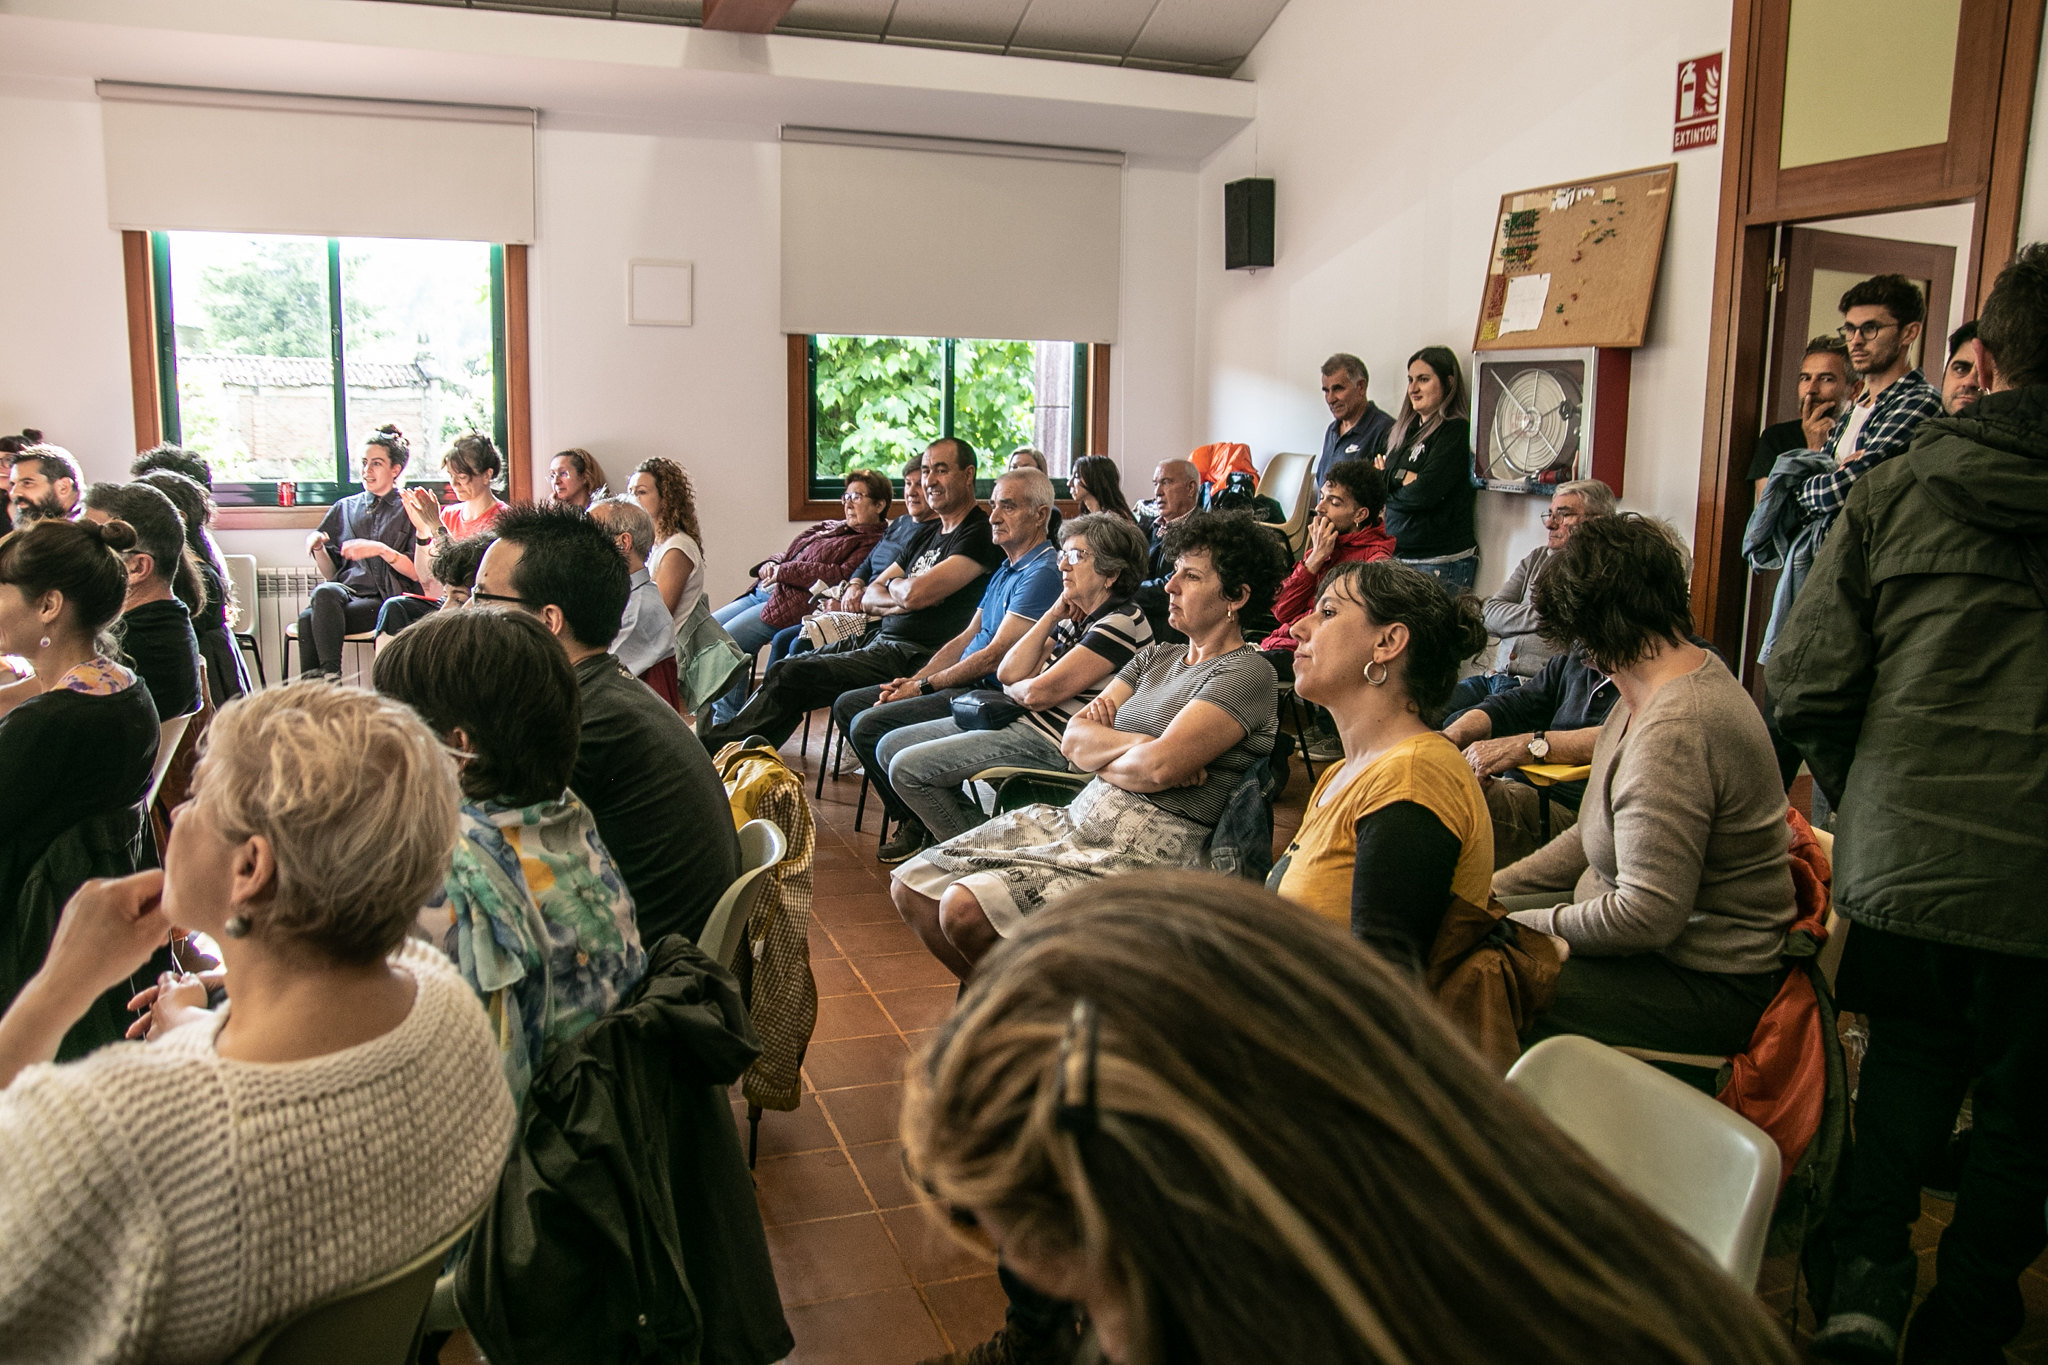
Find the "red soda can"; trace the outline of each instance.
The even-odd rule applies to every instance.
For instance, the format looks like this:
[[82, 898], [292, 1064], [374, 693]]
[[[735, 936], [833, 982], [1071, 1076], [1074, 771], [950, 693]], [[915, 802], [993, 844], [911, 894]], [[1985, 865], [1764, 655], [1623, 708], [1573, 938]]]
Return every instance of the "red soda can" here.
[[290, 507], [296, 505], [296, 486], [294, 481], [280, 481], [277, 485], [277, 499], [279, 507]]

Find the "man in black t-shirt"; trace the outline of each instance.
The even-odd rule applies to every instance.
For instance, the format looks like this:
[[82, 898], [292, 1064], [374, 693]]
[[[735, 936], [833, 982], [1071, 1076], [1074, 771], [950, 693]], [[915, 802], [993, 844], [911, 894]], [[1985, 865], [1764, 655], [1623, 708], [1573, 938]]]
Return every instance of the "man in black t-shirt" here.
[[173, 585], [181, 571], [197, 577], [196, 566], [188, 567], [183, 519], [166, 494], [145, 484], [98, 483], [86, 491], [84, 517], [97, 522], [120, 520], [134, 528], [138, 543], [123, 555], [128, 573], [120, 630], [121, 653], [149, 690], [161, 721], [193, 713], [200, 709], [200, 657], [190, 609], [174, 595]]
[[1796, 450], [1824, 450], [1833, 427], [1853, 400], [1859, 387], [1853, 375], [1846, 344], [1836, 335], [1820, 335], [1808, 341], [1798, 380], [1799, 417], [1766, 427], [1759, 435], [1748, 472], [1759, 498], [1777, 457]]
[[699, 732], [712, 753], [724, 744], [758, 734], [779, 747], [813, 709], [831, 704], [842, 692], [915, 675], [936, 650], [961, 631], [978, 606], [992, 571], [1006, 557], [994, 543], [987, 514], [974, 500], [975, 451], [966, 441], [941, 437], [924, 453], [925, 498], [938, 519], [916, 532], [891, 564], [867, 584], [860, 608], [879, 620], [876, 628], [861, 644], [847, 641], [772, 665], [751, 700], [730, 720]]

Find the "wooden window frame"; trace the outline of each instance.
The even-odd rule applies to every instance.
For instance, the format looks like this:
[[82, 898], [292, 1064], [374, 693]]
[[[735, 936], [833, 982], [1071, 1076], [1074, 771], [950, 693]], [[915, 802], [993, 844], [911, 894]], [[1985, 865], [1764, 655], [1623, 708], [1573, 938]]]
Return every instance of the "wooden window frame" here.
[[1767, 383], [1766, 337], [1773, 300], [1774, 239], [1779, 225], [1966, 202], [1976, 205], [1963, 295], [1975, 316], [1992, 281], [2015, 250], [2042, 31], [2044, 0], [1963, 0], [1948, 143], [1784, 170], [1778, 166], [1791, 0], [1735, 0], [1727, 69], [1721, 188], [1694, 547], [1693, 608], [1698, 628], [1731, 659], [1740, 659], [1748, 579], [1741, 555], [1742, 532], [1755, 496], [1746, 471], [1760, 428]]
[[[503, 248], [502, 304], [504, 311], [505, 361], [502, 401], [507, 418], [505, 459], [509, 499], [518, 503], [532, 497], [528, 247], [507, 243]], [[145, 450], [163, 441], [162, 370], [159, 362], [154, 261], [149, 232], [124, 229], [122, 239], [133, 414], [136, 450]], [[316, 528], [326, 513], [325, 505], [310, 504], [291, 507], [221, 508], [215, 524], [220, 530]]]
[[[807, 334], [786, 335], [788, 428], [788, 518], [793, 522], [812, 522], [840, 517], [842, 510], [838, 503], [814, 499], [810, 496], [811, 423], [811, 398]], [[1109, 442], [1109, 401], [1111, 346], [1092, 342], [1088, 348], [1088, 406], [1085, 447], [1086, 455], [1105, 455]], [[1063, 517], [1077, 514], [1079, 505], [1067, 498], [1057, 503]]]

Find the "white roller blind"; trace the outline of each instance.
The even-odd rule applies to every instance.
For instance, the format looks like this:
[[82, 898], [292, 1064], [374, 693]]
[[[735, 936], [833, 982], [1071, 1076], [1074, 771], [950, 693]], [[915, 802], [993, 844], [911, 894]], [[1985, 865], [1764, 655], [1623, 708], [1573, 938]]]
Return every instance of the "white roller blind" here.
[[1121, 158], [1118, 154], [788, 129], [782, 133], [782, 320], [784, 332], [1113, 342], [1118, 318], [1121, 229]]
[[531, 110], [261, 94], [101, 82], [110, 224], [120, 229], [221, 231], [531, 243], [534, 233], [533, 114]]

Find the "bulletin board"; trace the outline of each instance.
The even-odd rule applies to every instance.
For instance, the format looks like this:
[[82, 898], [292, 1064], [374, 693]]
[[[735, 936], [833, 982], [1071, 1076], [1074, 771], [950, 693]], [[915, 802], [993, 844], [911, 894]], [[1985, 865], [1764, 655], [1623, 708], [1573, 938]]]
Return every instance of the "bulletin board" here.
[[1475, 351], [1556, 347], [1634, 347], [1642, 345], [1662, 254], [1677, 164], [1670, 164], [1506, 194], [1501, 200], [1474, 345]]

